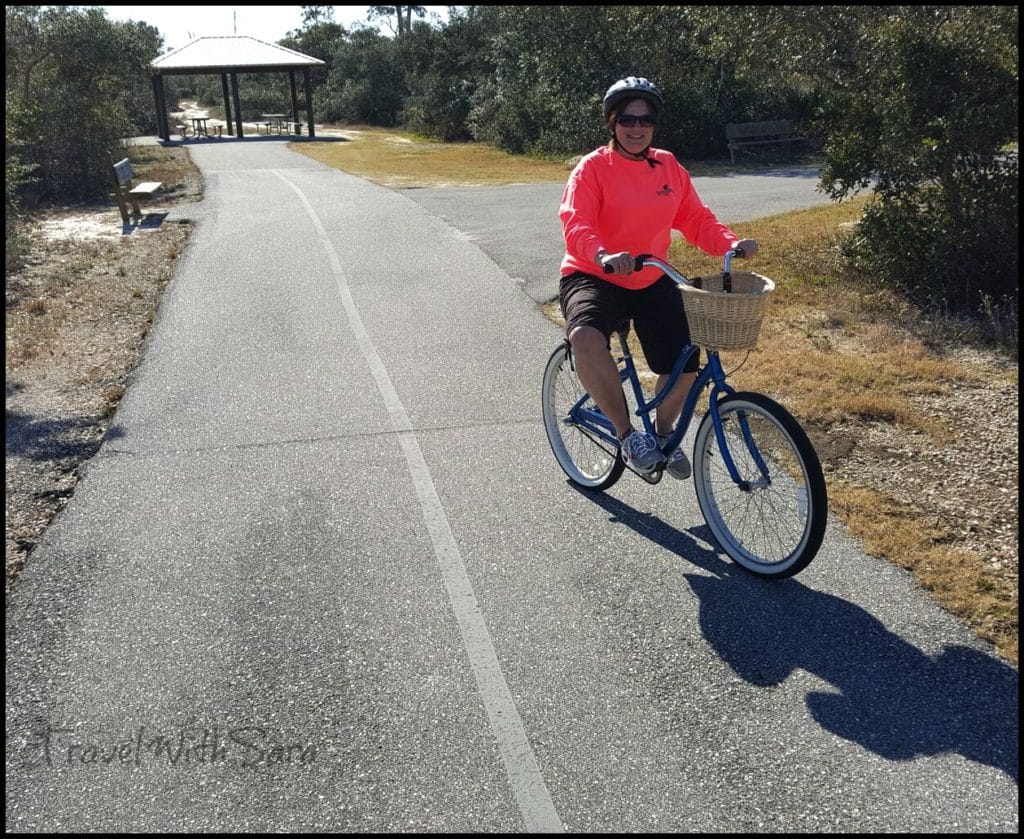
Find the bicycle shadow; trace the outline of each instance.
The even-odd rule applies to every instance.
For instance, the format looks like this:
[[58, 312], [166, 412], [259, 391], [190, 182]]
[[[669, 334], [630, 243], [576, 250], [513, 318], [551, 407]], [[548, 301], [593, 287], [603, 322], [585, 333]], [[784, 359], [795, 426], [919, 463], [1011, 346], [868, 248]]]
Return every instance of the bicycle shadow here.
[[768, 687], [781, 684], [796, 669], [806, 670], [831, 684], [836, 691], [812, 691], [805, 697], [810, 714], [824, 729], [890, 760], [903, 761], [950, 752], [1003, 771], [1018, 784], [1018, 671], [993, 656], [963, 645], [948, 645], [933, 658], [901, 638], [865, 609], [833, 595], [811, 589], [794, 579], [772, 581], [754, 577], [699, 543], [716, 544], [705, 524], [683, 532], [608, 495], [578, 490], [625, 526], [712, 575], [682, 574], [699, 601], [699, 622], [705, 639], [736, 674], [754, 686]]

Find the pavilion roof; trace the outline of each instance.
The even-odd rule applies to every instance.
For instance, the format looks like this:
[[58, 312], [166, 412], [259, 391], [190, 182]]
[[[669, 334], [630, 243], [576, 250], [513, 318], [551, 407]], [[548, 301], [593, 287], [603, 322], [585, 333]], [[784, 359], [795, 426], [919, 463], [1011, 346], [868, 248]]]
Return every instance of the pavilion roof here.
[[159, 73], [204, 73], [238, 71], [250, 72], [314, 67], [324, 65], [324, 61], [291, 49], [250, 37], [233, 35], [229, 36], [209, 36], [201, 37], [152, 61], [150, 66]]

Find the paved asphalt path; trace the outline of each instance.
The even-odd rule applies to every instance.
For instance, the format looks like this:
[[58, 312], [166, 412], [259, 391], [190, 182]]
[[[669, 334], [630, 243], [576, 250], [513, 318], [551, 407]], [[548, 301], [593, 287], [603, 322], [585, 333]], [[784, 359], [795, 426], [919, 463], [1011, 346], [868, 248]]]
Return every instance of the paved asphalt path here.
[[[406, 195], [465, 234], [492, 259], [537, 302], [544, 303], [558, 296], [558, 266], [565, 246], [557, 218], [563, 184], [527, 184], [490, 189], [468, 188], [411, 189], [404, 191]], [[817, 189], [819, 174], [817, 168], [775, 168], [757, 175], [727, 175], [695, 178], [696, 187], [702, 199], [724, 223], [734, 223], [831, 202], [829, 198]]]
[[[539, 413], [539, 374], [559, 335], [494, 255], [430, 206], [430, 195], [390, 191], [315, 163], [274, 140], [191, 144], [206, 181], [206, 199], [184, 212], [198, 222], [105, 443], [18, 581], [7, 611], [6, 815], [8, 831], [341, 831], [1017, 832], [1017, 675], [888, 563], [868, 557], [834, 522], [819, 558], [797, 579], [771, 584], [737, 571], [708, 542], [689, 483], [652, 486], [629, 476], [597, 498], [570, 489], [549, 451]], [[518, 219], [543, 209], [509, 188], [473, 199]]]

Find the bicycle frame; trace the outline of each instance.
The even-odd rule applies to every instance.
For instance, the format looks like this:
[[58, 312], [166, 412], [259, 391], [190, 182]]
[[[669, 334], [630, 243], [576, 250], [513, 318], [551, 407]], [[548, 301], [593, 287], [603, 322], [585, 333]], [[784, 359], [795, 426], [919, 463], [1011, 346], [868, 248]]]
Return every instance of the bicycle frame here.
[[[745, 570], [761, 578], [780, 579], [799, 573], [816, 557], [826, 534], [828, 515], [827, 488], [820, 460], [806, 431], [786, 408], [767, 395], [730, 386], [715, 331], [704, 330], [702, 303], [715, 302], [704, 295], [725, 293], [726, 280], [737, 280], [737, 294], [748, 294], [749, 276], [727, 277], [730, 255], [745, 255], [738, 249], [726, 254], [726, 269], [721, 278], [709, 278], [706, 291], [684, 291], [683, 304], [691, 306], [691, 342], [681, 349], [670, 370], [659, 376], [658, 390], [648, 398], [640, 381], [649, 386], [641, 357], [632, 357], [628, 322], [613, 331], [618, 340], [609, 336], [621, 396], [615, 396], [615, 377], [601, 386], [608, 394], [607, 415], [584, 389], [569, 338], [551, 351], [544, 369], [541, 392], [543, 426], [554, 457], [572, 485], [587, 492], [605, 492], [629, 470], [653, 486], [667, 474], [680, 479], [683, 470], [668, 466], [688, 434], [692, 444], [691, 472], [695, 499], [709, 531], [709, 541]], [[656, 436], [657, 413], [682, 403], [674, 430], [653, 453], [644, 445], [650, 470], [631, 465], [617, 432], [627, 422], [640, 434]], [[644, 254], [634, 258], [634, 272], [646, 265], [660, 268], [680, 286], [701, 289], [706, 283], [688, 279], [660, 260]], [[607, 260], [606, 274], [624, 267], [620, 260]], [[677, 399], [670, 394], [692, 381], [689, 392]], [[775, 286], [766, 278], [758, 293], [768, 294]], [[749, 345], [749, 341], [731, 341], [726, 337], [721, 346]], [[696, 365], [700, 348], [706, 351], [703, 367]], [[749, 301], [736, 301], [730, 308], [742, 310]], [[707, 397], [706, 410], [697, 401]]]
[[[675, 430], [660, 450], [666, 454], [674, 450], [682, 441], [694, 416], [697, 402], [705, 388], [709, 387], [708, 406], [720, 452], [731, 479], [744, 490], [770, 486], [769, 470], [753, 441], [745, 416], [740, 416], [741, 435], [762, 476], [761, 481], [751, 482], [742, 480], [730, 453], [718, 407], [718, 399], [736, 392], [726, 381], [726, 375], [717, 351], [707, 350], [707, 363], [701, 367], [684, 403]], [[628, 328], [616, 333], [622, 349], [622, 355], [617, 361], [621, 383], [629, 381], [637, 404], [636, 414], [640, 419], [646, 432], [653, 436], [655, 432], [653, 413], [677, 384], [685, 366], [698, 347], [692, 344], [684, 347], [675, 363], [664, 388], [648, 401], [640, 383], [635, 364], [627, 342]], [[569, 419], [616, 450], [620, 444], [614, 426], [605, 414], [597, 408], [589, 409], [584, 404], [591, 399], [587, 393], [570, 410]], [[654, 265], [664, 270], [679, 284], [690, 282], [666, 263], [649, 257], [639, 257], [636, 265]], [[725, 259], [725, 274], [729, 273], [729, 264], [733, 253], [729, 252]]]

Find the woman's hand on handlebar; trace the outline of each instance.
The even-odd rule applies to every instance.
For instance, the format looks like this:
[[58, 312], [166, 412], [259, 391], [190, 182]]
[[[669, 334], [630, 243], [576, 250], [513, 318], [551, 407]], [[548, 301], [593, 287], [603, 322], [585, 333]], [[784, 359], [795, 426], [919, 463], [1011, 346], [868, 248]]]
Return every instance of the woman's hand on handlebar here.
[[756, 241], [752, 239], [744, 239], [737, 242], [734, 246], [738, 257], [753, 257], [758, 251], [758, 245]]
[[623, 275], [628, 275], [632, 273], [636, 270], [635, 259], [631, 253], [627, 252], [622, 252], [611, 254], [602, 252], [598, 254], [598, 260], [602, 266], [604, 273], [613, 273]]

